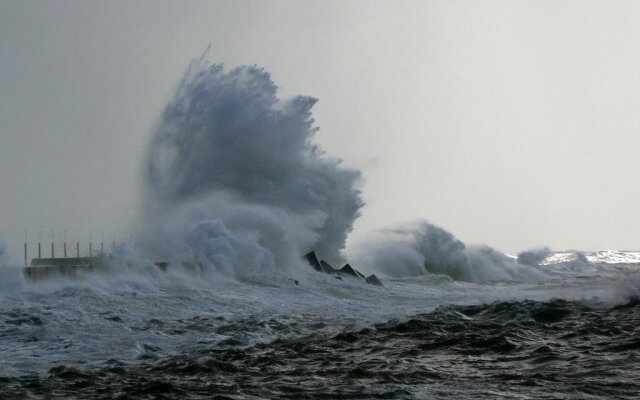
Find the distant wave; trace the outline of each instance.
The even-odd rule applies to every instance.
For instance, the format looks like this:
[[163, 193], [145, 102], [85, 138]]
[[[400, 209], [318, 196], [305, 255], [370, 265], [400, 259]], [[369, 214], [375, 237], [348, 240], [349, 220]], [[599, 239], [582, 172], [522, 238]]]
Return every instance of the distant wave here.
[[526, 265], [537, 266], [544, 262], [552, 253], [548, 247], [544, 247], [542, 248], [527, 250], [522, 252], [518, 254], [517, 258], [517, 262]]
[[480, 283], [490, 281], [519, 281], [526, 282], [544, 279], [545, 275], [535, 267], [523, 264], [501, 252], [485, 245], [469, 246], [459, 240], [449, 232], [426, 221], [421, 221], [394, 228], [379, 231], [370, 238], [354, 246], [351, 252], [356, 263], [373, 271], [389, 276], [409, 276], [429, 273], [446, 275], [455, 280]]

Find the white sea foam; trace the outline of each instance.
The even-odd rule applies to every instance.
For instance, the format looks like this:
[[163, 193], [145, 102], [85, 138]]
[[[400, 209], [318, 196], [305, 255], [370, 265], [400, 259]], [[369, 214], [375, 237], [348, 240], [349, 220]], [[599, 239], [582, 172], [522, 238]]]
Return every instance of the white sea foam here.
[[490, 281], [537, 281], [545, 278], [545, 274], [534, 266], [521, 264], [506, 254], [484, 245], [468, 246], [444, 229], [424, 221], [420, 221], [381, 231], [355, 245], [350, 251], [355, 263], [365, 270], [382, 274], [386, 276], [414, 276], [429, 273], [446, 275], [456, 280], [480, 283]]

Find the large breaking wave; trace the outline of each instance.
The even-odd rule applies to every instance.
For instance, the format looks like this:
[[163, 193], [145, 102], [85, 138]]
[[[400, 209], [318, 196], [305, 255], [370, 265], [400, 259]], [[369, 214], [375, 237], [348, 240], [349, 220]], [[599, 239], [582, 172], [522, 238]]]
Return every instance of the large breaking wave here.
[[317, 130], [311, 112], [316, 98], [300, 96], [281, 101], [269, 73], [255, 66], [244, 66], [227, 70], [221, 65], [209, 64], [201, 58], [190, 65], [173, 98], [165, 110], [153, 137], [148, 158], [147, 184], [143, 214], [143, 248], [147, 255], [171, 261], [195, 260], [236, 276], [259, 270], [289, 267], [299, 262], [300, 256], [313, 248], [331, 262], [343, 262], [342, 248], [363, 203], [356, 185], [360, 172], [343, 167], [340, 160], [327, 157], [312, 139]]

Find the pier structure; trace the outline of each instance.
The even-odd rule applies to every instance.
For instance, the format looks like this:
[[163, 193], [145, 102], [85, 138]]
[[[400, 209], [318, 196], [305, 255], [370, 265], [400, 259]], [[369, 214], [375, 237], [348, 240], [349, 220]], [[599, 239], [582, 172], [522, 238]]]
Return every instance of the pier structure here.
[[[56, 259], [64, 259], [73, 258], [78, 259], [83, 258], [82, 255], [80, 230], [77, 230], [77, 238], [75, 242], [68, 240], [67, 230], [63, 229], [63, 241], [60, 243], [56, 243], [54, 230], [48, 235], [50, 242], [43, 241], [43, 236], [40, 230], [38, 234], [37, 249], [37, 257], [30, 258], [29, 253], [31, 249], [26, 230], [23, 244], [24, 266], [28, 267], [33, 264], [33, 260]], [[93, 238], [93, 230], [89, 230], [89, 241], [84, 246], [86, 258], [102, 257], [106, 255], [104, 237], [104, 231], [101, 231], [100, 243], [94, 243]], [[111, 252], [115, 251], [116, 243], [116, 235], [115, 230], [112, 235]], [[137, 248], [137, 243], [135, 243], [135, 237], [131, 235], [132, 240], [131, 245], [133, 248]], [[50, 255], [48, 258], [44, 253], [47, 245], [49, 246]], [[56, 257], [56, 250], [60, 250], [60, 244], [62, 245], [62, 254]], [[97, 254], [94, 249], [94, 245], [99, 245], [100, 250]], [[75, 252], [72, 250], [75, 243]], [[69, 245], [72, 246], [70, 250]]]
[[[73, 245], [73, 241], [69, 243], [66, 228], [62, 235], [64, 239], [62, 243], [56, 243], [54, 230], [47, 236], [51, 243], [43, 241], [42, 229], [38, 232], [37, 257], [30, 258], [29, 252], [30, 248], [27, 231], [26, 230], [23, 244], [24, 260], [23, 274], [31, 280], [37, 280], [56, 277], [75, 278], [83, 272], [98, 270], [105, 267], [112, 255], [105, 252], [104, 231], [100, 232], [100, 243], [94, 243], [93, 230], [88, 230], [89, 241], [82, 246], [86, 250], [82, 251], [80, 230], [77, 230], [77, 237], [75, 243], [75, 252], [69, 249], [68, 244]], [[170, 266], [168, 262], [155, 262], [154, 264], [163, 272]], [[184, 267], [195, 269], [202, 268], [197, 262], [182, 263]], [[111, 254], [116, 249], [116, 232], [112, 231]], [[131, 241], [130, 245], [136, 250], [137, 246], [134, 235], [130, 235]], [[45, 249], [50, 245], [50, 254], [44, 255], [43, 250], [43, 245]], [[99, 246], [99, 252], [94, 251], [94, 244]], [[62, 253], [59, 252], [60, 244], [62, 245]], [[58, 254], [55, 252], [58, 245]]]
[[[93, 239], [93, 230], [89, 230], [89, 239], [88, 243], [84, 245], [85, 255], [81, 253], [81, 238], [79, 228], [77, 231], [77, 237], [75, 243], [75, 252], [69, 250], [68, 243], [73, 247], [73, 241], [69, 243], [66, 228], [63, 232], [62, 252], [56, 255], [56, 247], [61, 245], [55, 241], [55, 232], [51, 231], [50, 235], [46, 235], [50, 243], [43, 242], [42, 230], [38, 231], [37, 256], [30, 258], [30, 244], [28, 238], [28, 233], [25, 229], [25, 234], [23, 246], [24, 260], [24, 272], [27, 277], [36, 279], [54, 276], [74, 276], [80, 271], [91, 271], [104, 265], [106, 260], [111, 256], [105, 252], [104, 239], [104, 231], [101, 231], [101, 235], [99, 244], [100, 248], [99, 253], [95, 253]], [[114, 251], [116, 244], [116, 234], [114, 230], [112, 236], [111, 251]], [[50, 252], [49, 257], [43, 254], [43, 246], [50, 245]]]

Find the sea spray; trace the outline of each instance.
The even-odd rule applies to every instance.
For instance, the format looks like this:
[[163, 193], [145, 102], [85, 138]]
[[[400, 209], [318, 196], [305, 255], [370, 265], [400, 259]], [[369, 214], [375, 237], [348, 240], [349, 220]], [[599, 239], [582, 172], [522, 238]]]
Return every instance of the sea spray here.
[[552, 254], [551, 250], [547, 247], [538, 248], [524, 251], [523, 251], [518, 254], [517, 259], [518, 262], [525, 265], [536, 266], [540, 265], [548, 257]]
[[365, 270], [395, 277], [422, 275], [429, 273], [446, 275], [455, 280], [480, 283], [490, 281], [519, 281], [523, 282], [534, 281], [544, 278], [544, 274], [534, 267], [520, 264], [512, 258], [488, 246], [468, 246], [449, 232], [426, 221], [417, 221], [375, 232], [366, 239], [354, 245], [349, 252], [355, 263]]
[[[301, 256], [312, 249], [335, 266], [344, 261], [343, 251], [347, 237], [363, 205], [357, 185], [361, 172], [343, 167], [340, 160], [328, 157], [312, 140], [316, 131], [311, 111], [317, 99], [300, 96], [285, 101], [277, 98], [277, 88], [267, 72], [255, 66], [244, 66], [227, 70], [222, 65], [210, 64], [202, 57], [191, 64], [159, 121], [149, 149], [142, 223], [142, 251], [146, 257], [177, 263], [192, 262], [234, 277], [249, 277], [265, 271], [283, 270], [300, 265]], [[531, 281], [544, 276], [535, 267], [523, 265], [502, 253], [487, 246], [468, 246], [446, 231], [425, 221], [383, 231], [357, 248], [352, 260], [358, 268], [391, 276], [415, 275], [429, 273], [448, 275], [455, 280], [474, 282], [501, 280]]]
[[18, 263], [14, 261], [7, 251], [4, 242], [0, 241], [0, 295], [7, 294], [16, 293], [24, 286], [25, 282], [23, 272]]
[[254, 66], [244, 66], [227, 70], [221, 65], [210, 65], [202, 57], [190, 65], [156, 128], [149, 151], [143, 212], [142, 248], [148, 256], [173, 261], [194, 260], [233, 276], [243, 275], [266, 269], [283, 269], [299, 263], [300, 256], [313, 248], [331, 263], [343, 262], [342, 249], [363, 204], [356, 184], [361, 173], [342, 166], [340, 160], [327, 157], [312, 140], [317, 130], [310, 112], [317, 99], [300, 96], [284, 101], [277, 97], [277, 89], [268, 72]]

